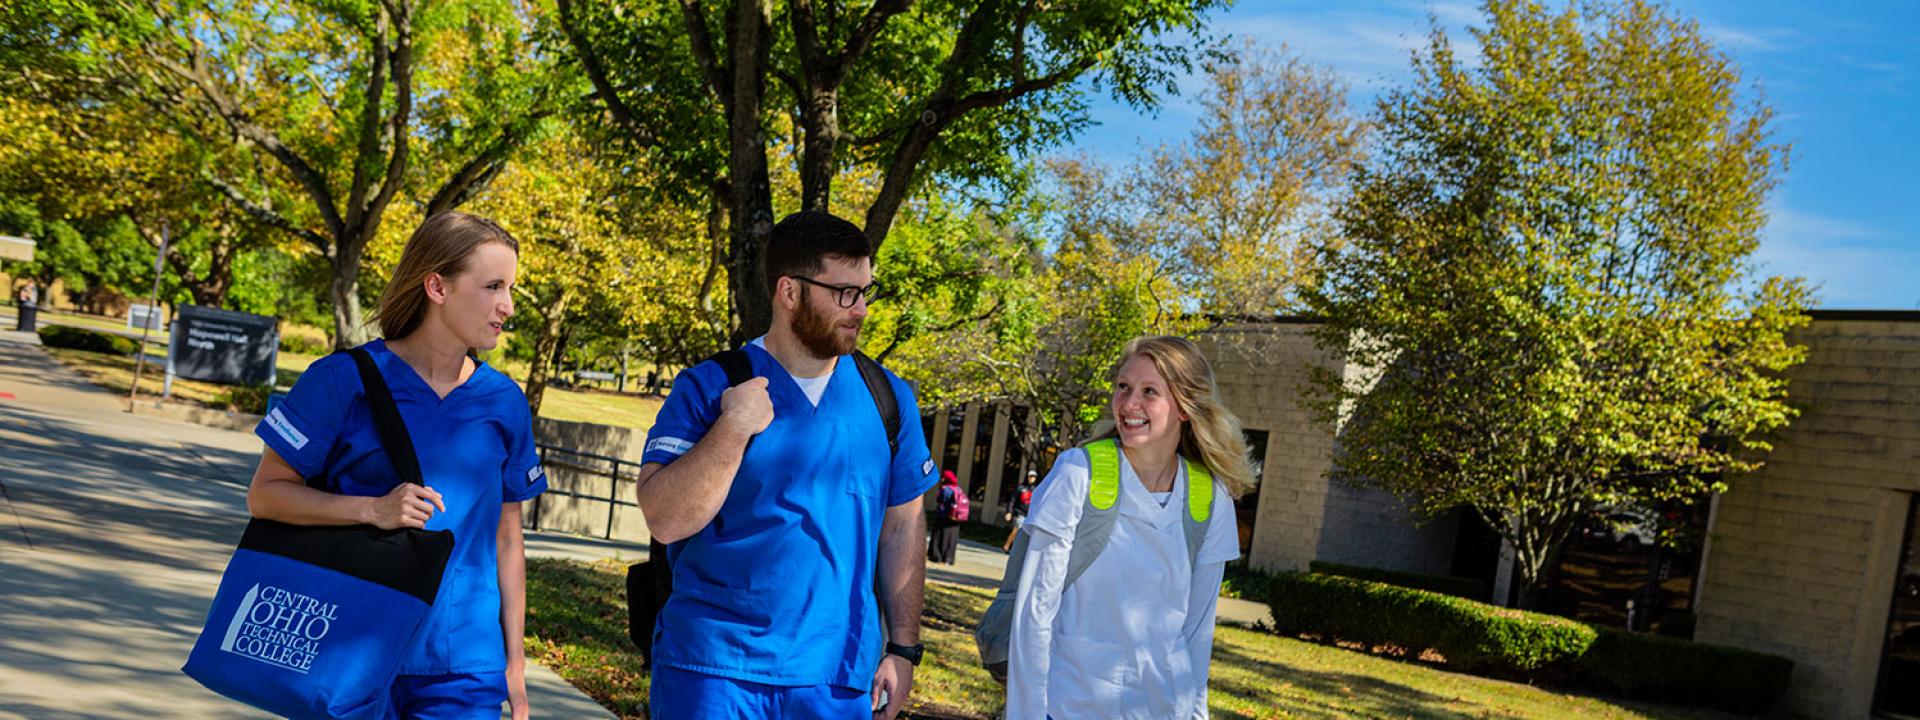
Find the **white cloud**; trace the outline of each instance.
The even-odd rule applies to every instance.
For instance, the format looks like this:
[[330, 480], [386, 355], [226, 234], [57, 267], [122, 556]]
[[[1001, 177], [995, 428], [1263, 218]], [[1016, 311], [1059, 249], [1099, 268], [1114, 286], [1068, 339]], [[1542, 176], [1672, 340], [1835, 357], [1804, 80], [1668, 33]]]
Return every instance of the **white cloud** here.
[[1794, 48], [1805, 43], [1795, 29], [1784, 27], [1751, 27], [1745, 28], [1702, 22], [1701, 31], [1717, 47], [1723, 50], [1739, 52], [1769, 52]]
[[1835, 309], [1906, 309], [1920, 307], [1920, 287], [1912, 279], [1920, 276], [1920, 249], [1898, 245], [1896, 236], [1877, 228], [1852, 221], [1788, 209], [1777, 204], [1769, 210], [1770, 220], [1755, 258], [1764, 274], [1800, 276], [1820, 287], [1818, 306]]

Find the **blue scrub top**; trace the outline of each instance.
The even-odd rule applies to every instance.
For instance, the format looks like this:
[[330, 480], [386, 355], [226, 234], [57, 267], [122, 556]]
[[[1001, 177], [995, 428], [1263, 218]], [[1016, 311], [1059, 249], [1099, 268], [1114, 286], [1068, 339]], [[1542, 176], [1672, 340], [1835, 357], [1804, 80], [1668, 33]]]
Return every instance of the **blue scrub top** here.
[[[401, 675], [500, 672], [506, 668], [497, 568], [497, 532], [503, 504], [531, 499], [547, 489], [532, 430], [532, 417], [523, 392], [511, 379], [479, 361], [468, 380], [441, 399], [417, 372], [377, 340], [365, 345], [388, 385], [414, 445], [425, 483], [441, 494], [447, 511], [434, 513], [426, 529], [452, 531], [456, 542], [434, 606], [401, 665]], [[346, 495], [379, 497], [401, 482], [380, 441], [354, 360], [342, 353], [316, 360], [301, 376], [285, 399], [256, 428], [256, 434], [303, 477], [325, 476], [327, 489]]]
[[[901, 415], [897, 454], [890, 456], [883, 421], [851, 356], [840, 357], [816, 408], [777, 360], [756, 344], [745, 348], [756, 376], [767, 378], [775, 417], [767, 429], [753, 438], [719, 512], [701, 532], [667, 548], [674, 565], [673, 591], [655, 626], [656, 664], [758, 683], [785, 686], [833, 685], [867, 691], [882, 653], [881, 618], [874, 595], [878, 542], [886, 508], [916, 500], [938, 479], [921, 428], [912, 389], [888, 371]], [[727, 379], [719, 364], [708, 361], [680, 373], [649, 434], [642, 462], [667, 464], [691, 449], [716, 420]]]

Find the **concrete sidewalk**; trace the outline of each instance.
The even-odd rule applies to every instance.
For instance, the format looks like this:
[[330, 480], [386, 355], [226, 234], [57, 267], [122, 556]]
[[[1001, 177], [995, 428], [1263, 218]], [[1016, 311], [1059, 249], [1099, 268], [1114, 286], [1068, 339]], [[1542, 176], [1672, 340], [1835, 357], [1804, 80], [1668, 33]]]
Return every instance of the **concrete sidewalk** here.
[[[244, 489], [261, 448], [253, 435], [126, 413], [125, 400], [94, 387], [37, 349], [32, 334], [0, 331], [0, 638], [0, 718], [63, 720], [87, 718], [251, 718], [267, 716], [209, 692], [178, 671], [201, 626], [219, 576], [245, 524]], [[587, 718], [611, 715], [551, 671], [529, 665], [529, 690], [536, 717]]]

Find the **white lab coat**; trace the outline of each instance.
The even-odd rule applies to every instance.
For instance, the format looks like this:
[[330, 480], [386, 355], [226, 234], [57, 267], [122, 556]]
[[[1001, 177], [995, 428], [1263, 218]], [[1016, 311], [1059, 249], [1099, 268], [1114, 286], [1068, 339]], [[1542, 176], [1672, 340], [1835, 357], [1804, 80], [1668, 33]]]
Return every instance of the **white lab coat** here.
[[1186, 470], [1183, 462], [1165, 507], [1146, 490], [1121, 452], [1119, 517], [1108, 545], [1073, 586], [1062, 592], [1075, 525], [1084, 509], [1089, 488], [1089, 460], [1083, 449], [1066, 450], [1034, 494], [1025, 528], [1030, 538], [1012, 620], [1008, 680], [1007, 720], [1104, 718], [1189, 720], [1208, 717], [1206, 688], [1218, 595], [1225, 563], [1240, 556], [1232, 498], [1217, 480], [1210, 527], [1197, 557], [1198, 573], [1190, 569], [1182, 516], [1186, 511]]

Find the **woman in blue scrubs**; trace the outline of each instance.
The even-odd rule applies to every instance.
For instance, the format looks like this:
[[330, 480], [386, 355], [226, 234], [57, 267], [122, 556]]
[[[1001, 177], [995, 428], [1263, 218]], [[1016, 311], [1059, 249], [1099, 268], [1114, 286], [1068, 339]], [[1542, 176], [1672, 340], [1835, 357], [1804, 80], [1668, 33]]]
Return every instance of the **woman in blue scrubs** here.
[[[452, 529], [456, 543], [435, 604], [404, 658], [392, 691], [388, 717], [426, 720], [498, 718], [504, 701], [518, 720], [528, 717], [523, 646], [525, 583], [520, 504], [545, 490], [526, 399], [513, 380], [476, 359], [472, 351], [493, 349], [513, 308], [511, 293], [517, 268], [517, 241], [493, 221], [453, 211], [428, 219], [410, 239], [374, 314], [384, 338], [366, 344], [410, 432], [426, 487], [401, 483], [380, 441], [353, 359], [340, 352], [315, 361], [255, 432], [267, 443], [247, 497], [252, 516], [303, 525], [371, 524], [383, 528]], [[303, 478], [322, 477], [332, 493], [308, 487]]]

